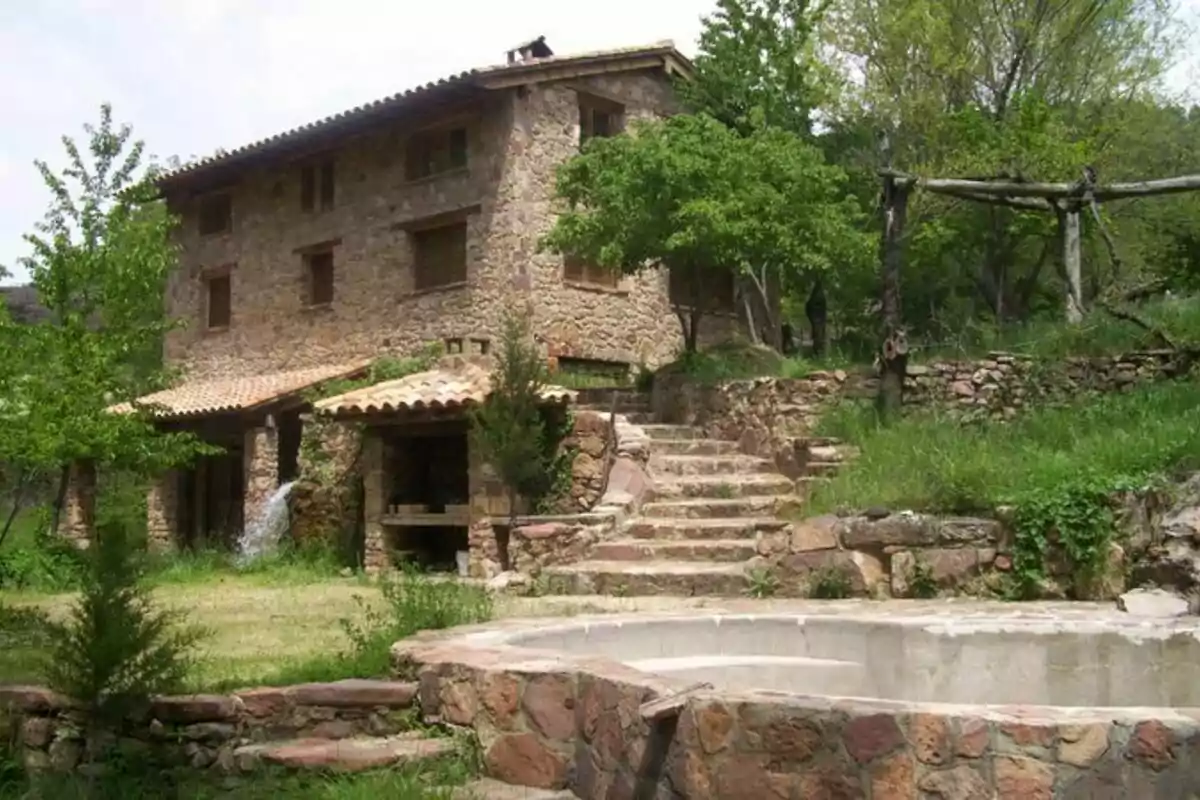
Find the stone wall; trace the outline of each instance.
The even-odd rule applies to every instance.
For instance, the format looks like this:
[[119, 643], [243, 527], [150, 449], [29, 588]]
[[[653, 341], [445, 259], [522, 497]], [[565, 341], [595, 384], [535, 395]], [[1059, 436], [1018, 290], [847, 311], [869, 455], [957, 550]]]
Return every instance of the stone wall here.
[[303, 419], [303, 441], [299, 456], [299, 476], [289, 497], [292, 539], [297, 543], [318, 542], [336, 546], [344, 545], [359, 512], [355, 490], [361, 462], [364, 437], [362, 427], [354, 423], [338, 422], [306, 415]]
[[868, 798], [882, 800], [1006, 798], [1090, 800], [1103, 797], [1172, 800], [1200, 791], [1200, 724], [1195, 709], [1099, 709], [953, 705], [747, 692], [724, 694], [700, 690], [683, 699], [679, 714], [651, 722], [642, 705], [686, 689], [684, 681], [651, 675], [598, 656], [570, 656], [505, 646], [469, 645], [432, 636], [428, 641], [405, 641], [393, 650], [398, 670], [418, 676], [421, 708], [427, 719], [473, 727], [479, 736], [484, 766], [490, 776], [510, 783], [541, 788], [568, 788], [583, 800], [634, 797], [670, 797], [685, 800]]
[[[570, 563], [586, 558], [594, 544], [612, 536], [623, 520], [639, 506], [650, 485], [646, 469], [649, 456], [648, 440], [644, 431], [619, 414], [610, 431], [609, 413], [582, 411], [576, 414], [572, 434], [564, 443], [576, 453], [572, 461], [571, 485], [565, 500], [546, 515], [518, 517], [516, 526], [508, 532], [507, 501], [495, 477], [475, 480], [485, 497], [473, 498], [473, 507], [479, 511], [469, 531], [470, 575], [489, 579], [501, 573], [497, 529], [508, 536], [506, 544], [510, 567], [521, 573], [536, 574], [548, 565]], [[609, 442], [614, 433], [617, 441]]]
[[[816, 371], [803, 378], [763, 378], [700, 386], [682, 375], [656, 376], [653, 392], [653, 409], [664, 422], [695, 425], [711, 437], [739, 441], [744, 452], [774, 459], [785, 473], [795, 461], [794, 442], [811, 434], [823, 414], [844, 400], [874, 398], [879, 386], [874, 371]], [[936, 409], [958, 419], [1012, 418], [1029, 405], [1059, 402], [1083, 393], [1123, 391], [1137, 385], [1173, 377], [1175, 365], [1170, 351], [1152, 351], [1112, 357], [1071, 358], [1053, 364], [1011, 354], [995, 353], [984, 359], [909, 364], [904, 403], [911, 408]]]
[[[624, 103], [627, 121], [653, 117], [676, 107], [667, 77], [660, 71], [644, 70], [497, 90], [447, 112], [445, 118], [418, 117], [396, 122], [347, 141], [329, 151], [336, 161], [335, 207], [316, 213], [300, 211], [300, 168], [295, 162], [250, 170], [232, 184], [233, 232], [200, 237], [197, 224], [199, 197], [172, 197], [169, 201], [182, 220], [179, 234], [182, 256], [167, 293], [169, 313], [189, 323], [166, 336], [165, 359], [195, 379], [251, 374], [416, 351], [424, 342], [458, 338], [466, 349], [499, 337], [503, 311], [525, 300], [534, 301], [536, 326], [552, 354], [655, 365], [673, 358], [682, 338], [667, 300], [667, 276], [655, 269], [612, 288], [564, 283], [561, 257], [538, 252], [538, 238], [553, 225], [556, 211], [552, 196], [555, 166], [579, 150], [578, 91], [591, 91]], [[468, 213], [467, 283], [418, 293], [413, 287], [412, 248], [404, 226], [441, 213]], [[417, 181], [405, 180], [404, 141], [415, 130], [457, 117], [469, 128], [468, 167]], [[333, 303], [313, 308], [306, 305], [303, 249], [320, 244], [333, 247], [335, 282]], [[232, 287], [232, 322], [225, 330], [204, 329], [205, 279], [215, 271], [228, 270]], [[718, 337], [721, 325], [708, 325], [705, 334]]]
[[[411, 729], [416, 684], [367, 680], [348, 680], [331, 683], [249, 689], [228, 695], [200, 695], [158, 698], [144, 718], [134, 721], [118, 745], [131, 755], [161, 759], [165, 764], [234, 772], [254, 767], [259, 759], [258, 743], [296, 738], [343, 739], [361, 735], [385, 736]], [[88, 746], [81, 733], [83, 719], [76, 705], [60, 695], [40, 687], [0, 686], [0, 740], [4, 739], [6, 721], [12, 731], [23, 764], [30, 770], [72, 770], [83, 760]]]
[[[759, 534], [756, 544], [758, 556], [749, 567], [772, 575], [776, 595], [793, 597], [811, 596], [817, 584], [835, 585], [853, 595], [906, 598], [943, 594], [989, 595], [1002, 591], [1013, 568], [1015, 535], [1011, 521], [1011, 509], [1000, 508], [993, 517], [957, 517], [875, 509], [864, 515], [841, 516], [825, 515], [793, 523], [777, 532]], [[1047, 599], [1114, 600], [1130, 586], [1146, 581], [1170, 586], [1188, 594], [1197, 588], [1192, 565], [1200, 532], [1200, 514], [1196, 513], [1200, 488], [1200, 474], [1183, 486], [1178, 503], [1170, 507], [1163, 492], [1153, 489], [1113, 497], [1117, 526], [1100, 572], [1088, 577], [1074, 567], [1050, 532], [1046, 559], [1047, 575], [1038, 591]]]

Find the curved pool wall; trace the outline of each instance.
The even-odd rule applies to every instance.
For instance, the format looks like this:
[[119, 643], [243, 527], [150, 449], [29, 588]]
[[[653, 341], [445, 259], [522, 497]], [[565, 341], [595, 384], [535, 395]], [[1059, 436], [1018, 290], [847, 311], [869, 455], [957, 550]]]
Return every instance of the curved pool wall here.
[[1190, 627], [1177, 630], [1109, 622], [1065, 623], [1020, 620], [942, 621], [894, 619], [880, 620], [794, 615], [709, 615], [703, 617], [589, 621], [512, 635], [503, 640], [510, 645], [582, 655], [601, 655], [644, 671], [710, 683], [723, 690], [763, 690], [820, 695], [865, 697], [923, 702], [1068, 706], [1200, 706], [1200, 637]]
[[[704, 799], [957, 798], [1182, 798], [1200, 795], [1200, 620], [1142, 620], [1095, 607], [1039, 612], [1037, 606], [911, 604], [898, 611], [870, 603], [796, 604], [797, 613], [652, 615], [546, 620], [516, 620], [425, 635], [395, 645], [396, 668], [418, 675], [424, 715], [476, 729], [490, 775], [514, 784], [571, 789], [586, 800], [642, 796]], [[644, 702], [669, 696], [699, 681], [713, 686], [686, 694], [677, 715], [651, 722], [638, 713]]]

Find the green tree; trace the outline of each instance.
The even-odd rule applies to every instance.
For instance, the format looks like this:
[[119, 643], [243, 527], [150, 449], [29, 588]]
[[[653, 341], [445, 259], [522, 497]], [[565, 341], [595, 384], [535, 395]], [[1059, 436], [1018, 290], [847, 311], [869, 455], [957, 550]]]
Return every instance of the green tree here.
[[83, 148], [71, 137], [62, 138], [68, 165], [58, 173], [41, 160], [35, 163], [53, 199], [44, 219], [26, 239], [33, 254], [22, 261], [50, 318], [40, 325], [16, 325], [6, 316], [0, 319], [0, 342], [5, 362], [16, 365], [0, 377], [4, 433], [0, 435], [0, 460], [19, 481], [59, 472], [59, 508], [68, 466], [77, 461], [145, 474], [190, 457], [197, 449], [196, 439], [186, 434], [160, 434], [146, 414], [109, 414], [108, 407], [162, 386], [166, 378], [160, 359], [162, 336], [173, 323], [164, 316], [163, 299], [166, 280], [177, 259], [171, 236], [175, 221], [157, 195], [153, 182], [156, 170], [143, 164], [144, 144], [132, 140], [129, 126], [114, 126], [110, 107], [104, 105], [97, 125], [84, 125], [87, 137]]
[[832, 72], [816, 57], [817, 33], [829, 2], [824, 0], [717, 0], [717, 12], [704, 18], [692, 79], [680, 82], [679, 89], [687, 107], [695, 113], [706, 113], [746, 136], [764, 125], [802, 134], [810, 133], [814, 111], [824, 105], [830, 95]]
[[555, 188], [567, 207], [541, 245], [628, 274], [661, 267], [673, 272], [691, 296], [676, 308], [687, 353], [696, 352], [700, 322], [711, 303], [704, 290], [719, 272], [731, 270], [756, 291], [767, 330], [780, 328], [771, 293], [788, 290], [797, 281], [870, 254], [870, 243], [858, 232], [856, 201], [844, 194], [842, 170], [825, 162], [820, 150], [789, 131], [761, 127], [744, 136], [704, 113], [636, 124], [631, 134], [593, 141], [582, 153], [560, 167]]
[[[842, 90], [828, 109], [829, 143], [837, 146], [835, 159], [855, 174], [858, 187], [878, 187], [874, 172], [881, 163], [878, 136], [885, 133], [895, 167], [926, 176], [982, 177], [1004, 175], [1040, 180], [1075, 181], [1088, 163], [1107, 181], [1119, 172], [1124, 154], [1114, 145], [1131, 109], [1129, 98], [1161, 102], [1161, 78], [1175, 51], [1181, 33], [1165, 0], [1000, 0], [991, 4], [959, 0], [833, 0], [824, 28], [823, 61], [843, 74]], [[944, 200], [917, 191], [910, 207], [909, 281], [906, 286], [907, 320], [916, 331], [938, 336], [980, 317], [1021, 320], [1047, 307], [1061, 313], [1061, 291], [1046, 288], [1056, 280], [1053, 216], [1039, 219], [1012, 210]], [[1093, 283], [1103, 283], [1098, 259], [1092, 259]], [[1165, 171], [1150, 164], [1140, 177], [1159, 177]]]
[[508, 528], [497, 536], [498, 553], [501, 569], [507, 571], [510, 567], [508, 555], [508, 534], [515, 525], [520, 498], [536, 499], [547, 487], [547, 476], [551, 467], [545, 444], [546, 429], [542, 414], [542, 396], [547, 385], [548, 367], [533, 340], [531, 314], [510, 309], [504, 318], [501, 339], [491, 377], [491, 391], [486, 400], [473, 414], [472, 434], [481, 458], [495, 473], [507, 492], [510, 518]]
[[44, 669], [50, 686], [83, 704], [91, 740], [97, 734], [116, 732], [128, 714], [144, 709], [153, 696], [180, 690], [190, 665], [189, 654], [201, 635], [199, 630], [183, 626], [179, 613], [156, 608], [143, 578], [143, 565], [127, 530], [119, 526], [106, 526], [89, 552], [80, 595], [67, 622], [51, 624], [51, 649]]
[[[811, 136], [814, 113], [827, 103], [836, 91], [835, 73], [817, 57], [818, 34], [829, 5], [829, 0], [719, 0], [717, 11], [704, 19], [692, 80], [680, 81], [680, 92], [691, 111], [710, 115], [745, 136], [764, 126], [785, 130], [806, 138]], [[839, 269], [808, 274], [808, 286], [790, 286], [782, 299], [785, 319], [793, 318], [801, 304], [810, 324], [814, 355], [824, 355], [827, 344], [828, 305], [827, 286], [859, 283], [868, 261], [840, 263]], [[808, 290], [807, 302], [797, 291]]]

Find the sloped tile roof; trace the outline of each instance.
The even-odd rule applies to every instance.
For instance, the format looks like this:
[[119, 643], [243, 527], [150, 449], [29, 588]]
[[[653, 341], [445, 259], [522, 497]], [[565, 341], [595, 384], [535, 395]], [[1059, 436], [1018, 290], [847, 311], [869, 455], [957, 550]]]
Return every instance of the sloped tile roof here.
[[[491, 382], [489, 372], [475, 364], [466, 363], [414, 374], [381, 383], [322, 400], [315, 404], [315, 409], [320, 413], [338, 416], [356, 416], [364, 414], [464, 408], [481, 404], [491, 392]], [[547, 385], [542, 392], [542, 398], [548, 402], [566, 402], [573, 398], [574, 392], [561, 387]]]
[[183, 383], [178, 386], [139, 398], [133, 403], [123, 403], [110, 407], [109, 411], [116, 413], [132, 413], [135, 405], [148, 408], [153, 417], [164, 420], [197, 417], [248, 409], [298, 393], [323, 382], [348, 377], [365, 371], [370, 365], [370, 359], [353, 362], [250, 376]]
[[582, 67], [590, 63], [650, 56], [662, 56], [690, 70], [691, 61], [676, 49], [672, 40], [664, 40], [652, 44], [530, 59], [470, 69], [353, 108], [260, 140], [192, 162], [158, 177], [159, 188], [186, 180], [191, 176], [219, 166], [284, 149], [342, 128], [352, 129], [399, 109], [413, 101], [456, 88], [473, 87], [487, 88], [487, 80], [499, 77], [528, 76], [529, 82], [537, 82], [540, 73], [546, 73], [577, 65]]

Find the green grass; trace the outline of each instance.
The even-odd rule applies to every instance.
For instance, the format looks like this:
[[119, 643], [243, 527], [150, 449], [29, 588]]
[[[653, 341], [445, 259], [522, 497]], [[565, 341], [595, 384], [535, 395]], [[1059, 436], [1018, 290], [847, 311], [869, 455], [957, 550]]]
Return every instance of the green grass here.
[[887, 426], [880, 426], [871, 408], [848, 405], [823, 419], [820, 434], [837, 436], [858, 445], [863, 452], [828, 484], [815, 490], [805, 513], [874, 507], [967, 513], [988, 510], [1032, 492], [1089, 479], [1114, 484], [1123, 479], [1139, 480], [1155, 474], [1200, 467], [1200, 384], [1193, 381], [1153, 385], [1131, 392], [1084, 399], [1069, 407], [1033, 409], [1011, 422], [964, 425], [933, 414], [914, 414]]
[[208, 800], [223, 798], [234, 800], [272, 800], [277, 797], [292, 800], [375, 800], [381, 798], [400, 800], [449, 800], [453, 786], [462, 785], [477, 773], [472, 755], [416, 767], [374, 771], [358, 775], [292, 775], [269, 773], [227, 778], [190, 770], [156, 771], [133, 765], [93, 781], [77, 776], [44, 776], [36, 778], [18, 778], [0, 784], [0, 800], [157, 800], [168, 797]]
[[[916, 348], [913, 354], [914, 361], [926, 362], [939, 359], [965, 359], [981, 357], [991, 351], [1003, 351], [1048, 360], [1059, 360], [1071, 356], [1120, 355], [1139, 350], [1161, 348], [1162, 344], [1142, 328], [1129, 322], [1118, 320], [1100, 309], [1088, 314], [1079, 325], [1070, 325], [1061, 320], [1044, 320], [1000, 327], [990, 323], [981, 323], [968, 327], [957, 338]], [[1140, 317], [1164, 330], [1177, 342], [1200, 342], [1200, 297], [1182, 297], [1141, 304], [1135, 310]]]

